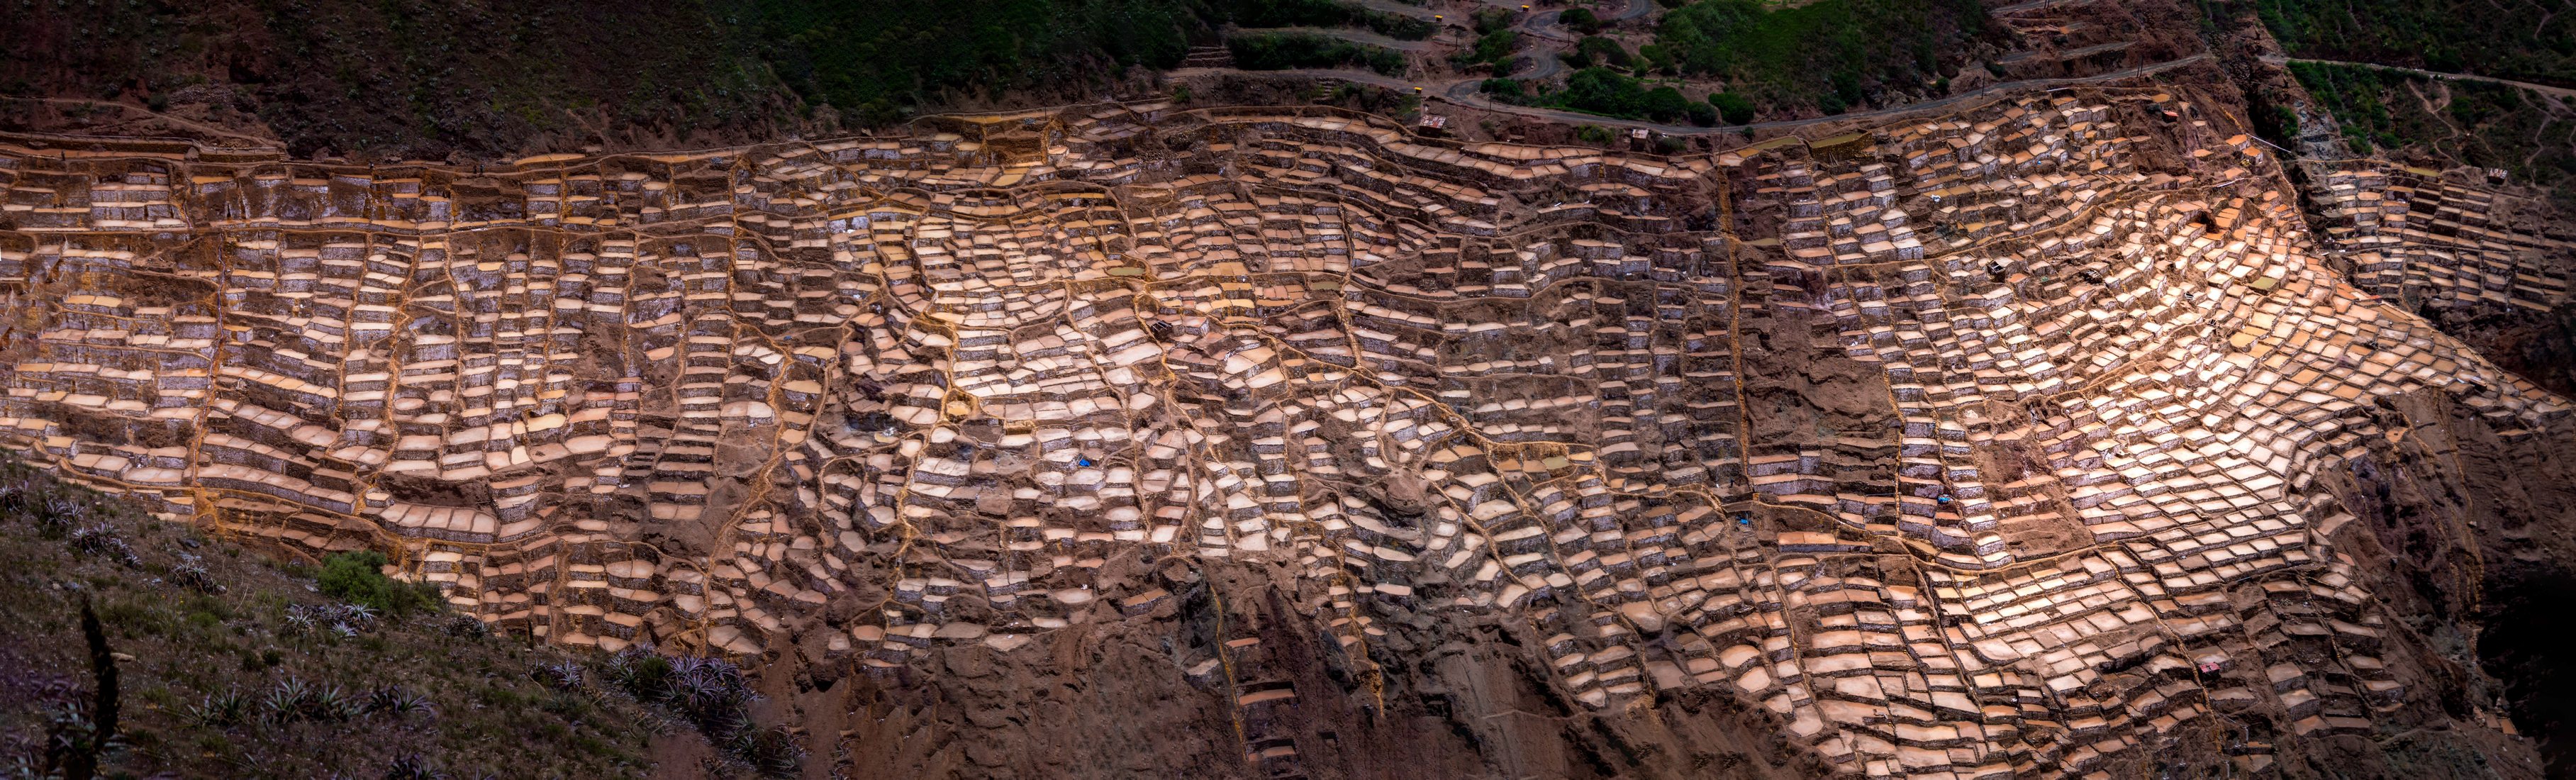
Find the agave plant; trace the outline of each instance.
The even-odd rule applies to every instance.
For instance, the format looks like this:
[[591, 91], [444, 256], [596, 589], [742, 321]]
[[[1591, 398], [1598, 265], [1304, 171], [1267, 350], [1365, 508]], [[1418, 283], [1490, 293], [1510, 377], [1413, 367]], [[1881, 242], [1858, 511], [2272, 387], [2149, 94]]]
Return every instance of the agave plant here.
[[426, 696], [415, 693], [407, 693], [398, 697], [393, 704], [388, 707], [386, 711], [397, 716], [407, 716], [416, 714], [432, 718], [436, 717], [436, 708], [431, 704]]
[[224, 692], [203, 697], [199, 702], [185, 706], [181, 714], [191, 723], [202, 727], [227, 728], [237, 725], [245, 720], [251, 709], [251, 701], [237, 690], [228, 688]]
[[387, 686], [374, 689], [367, 694], [362, 706], [363, 712], [386, 715], [399, 719], [415, 714], [435, 715], [435, 709], [425, 696], [407, 691], [399, 686]]
[[677, 677], [672, 659], [654, 652], [648, 647], [631, 647], [612, 656], [606, 671], [610, 679], [639, 699], [663, 701], [670, 697], [671, 682]]
[[543, 683], [558, 690], [572, 690], [582, 687], [584, 680], [584, 669], [576, 663], [568, 661], [538, 666], [534, 671], [534, 676]]
[[208, 594], [221, 594], [225, 592], [225, 586], [218, 582], [204, 566], [196, 561], [193, 556], [187, 556], [186, 560], [172, 567], [167, 578], [170, 582], [189, 589]]
[[712, 735], [730, 734], [737, 721], [744, 720], [755, 697], [738, 667], [720, 659], [697, 657], [682, 657], [671, 662], [675, 672], [670, 679], [664, 700], [676, 706], [703, 730]]
[[306, 714], [306, 701], [313, 696], [313, 687], [299, 678], [290, 676], [282, 679], [266, 694], [262, 701], [265, 718], [275, 724], [292, 723]]
[[33, 514], [40, 528], [50, 534], [64, 529], [77, 520], [85, 518], [86, 513], [81, 505], [66, 498], [56, 495], [48, 495], [33, 503]]
[[303, 716], [307, 719], [332, 722], [345, 721], [356, 713], [356, 704], [337, 684], [313, 689], [300, 704]]
[[98, 723], [84, 703], [75, 701], [50, 708], [46, 718], [46, 735], [44, 749], [49, 765], [58, 764], [71, 757], [85, 755], [94, 758], [121, 743], [115, 734], [102, 734]]
[[362, 626], [375, 620], [378, 616], [377, 611], [365, 605], [352, 603], [346, 604], [334, 605], [335, 616], [339, 622]]
[[112, 527], [102, 523], [77, 527], [72, 531], [71, 542], [74, 549], [82, 553], [106, 557], [128, 566], [138, 565], [140, 560], [122, 538], [117, 535]]
[[791, 733], [776, 727], [759, 729], [744, 727], [736, 730], [732, 738], [726, 741], [725, 749], [764, 777], [794, 777], [806, 752]]

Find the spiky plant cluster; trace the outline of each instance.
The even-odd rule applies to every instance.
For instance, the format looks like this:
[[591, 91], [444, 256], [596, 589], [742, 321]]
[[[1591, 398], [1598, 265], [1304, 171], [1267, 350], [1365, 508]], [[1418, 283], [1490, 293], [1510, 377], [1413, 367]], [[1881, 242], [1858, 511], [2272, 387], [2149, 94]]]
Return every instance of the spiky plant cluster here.
[[767, 777], [792, 777], [797, 771], [806, 752], [793, 735], [783, 728], [772, 726], [763, 728], [748, 728], [737, 731], [724, 746], [728, 753], [748, 764], [755, 772]]
[[0, 518], [25, 518], [31, 521], [45, 538], [58, 538], [75, 528], [88, 524], [93, 518], [94, 504], [74, 495], [68, 490], [49, 481], [34, 479], [32, 471], [11, 468], [5, 475], [0, 475], [6, 482], [0, 484]]
[[348, 720], [358, 713], [358, 703], [336, 685], [318, 686], [292, 676], [280, 679], [261, 700], [262, 718], [269, 723], [281, 726], [301, 721], [324, 722], [340, 722]]
[[170, 582], [184, 588], [206, 594], [221, 594], [226, 592], [226, 587], [215, 579], [196, 555], [181, 553], [181, 562], [172, 566], [165, 579]]
[[103, 754], [117, 745], [116, 735], [104, 731], [85, 699], [54, 704], [45, 710], [45, 724], [44, 765], [49, 768], [47, 776], [60, 775], [53, 769], [68, 769], [68, 765], [80, 762], [84, 756], [93, 757]]
[[223, 692], [205, 696], [198, 702], [184, 706], [181, 711], [182, 716], [193, 725], [209, 728], [227, 729], [247, 722], [253, 709], [253, 701], [236, 689], [228, 689]]
[[738, 667], [722, 659], [693, 656], [679, 656], [668, 659], [669, 668], [659, 700], [676, 708], [707, 734], [727, 736], [748, 725], [748, 708], [759, 697], [748, 688], [747, 680]]
[[401, 719], [416, 715], [435, 718], [436, 710], [426, 696], [406, 690], [399, 686], [386, 686], [374, 689], [365, 697], [364, 708], [365, 712]]
[[567, 661], [557, 663], [541, 665], [531, 672], [535, 678], [549, 687], [559, 690], [574, 690], [582, 687], [584, 682], [584, 668], [577, 663]]
[[339, 723], [367, 714], [401, 723], [415, 716], [435, 718], [435, 710], [426, 697], [395, 686], [378, 687], [361, 696], [346, 695], [340, 687], [316, 685], [295, 676], [280, 679], [266, 692], [256, 696], [246, 695], [233, 687], [181, 707], [178, 714], [191, 726], [224, 731], [246, 726], [283, 727], [300, 722]]
[[297, 604], [289, 606], [285, 619], [287, 626], [296, 633], [322, 633], [341, 638], [353, 637], [371, 628], [379, 615], [374, 609], [361, 604], [331, 603], [327, 604]]
[[793, 736], [782, 730], [757, 728], [750, 715], [751, 705], [759, 699], [739, 667], [724, 659], [692, 656], [666, 656], [640, 644], [613, 654], [601, 664], [599, 677], [642, 700], [669, 706], [734, 758], [769, 776], [791, 776], [804, 753]]
[[71, 546], [80, 553], [108, 558], [128, 567], [140, 565], [140, 559], [126, 542], [117, 534], [112, 526], [104, 523], [77, 526], [71, 532]]

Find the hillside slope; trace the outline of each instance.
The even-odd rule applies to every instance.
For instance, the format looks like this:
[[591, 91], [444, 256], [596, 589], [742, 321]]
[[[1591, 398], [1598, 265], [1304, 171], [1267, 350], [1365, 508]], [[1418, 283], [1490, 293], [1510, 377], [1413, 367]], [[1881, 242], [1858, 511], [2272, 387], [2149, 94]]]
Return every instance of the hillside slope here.
[[299, 157], [342, 156], [358, 159], [493, 159], [596, 145], [622, 149], [714, 146], [900, 120], [926, 105], [948, 108], [1066, 101], [1106, 94], [1135, 66], [1170, 67], [1181, 60], [1189, 33], [1208, 29], [1193, 0], [983, 0], [841, 4], [804, 0], [662, 0], [539, 4], [394, 2], [359, 4], [250, 0], [179, 4], [13, 0], [0, 9], [0, 129], [74, 126], [106, 134], [183, 134], [275, 139]]
[[444, 613], [366, 614], [316, 591], [312, 570], [148, 518], [133, 508], [13, 463], [0, 467], [0, 624], [12, 627], [0, 635], [0, 774], [42, 777], [69, 759], [57, 743], [95, 732], [98, 689], [79, 615], [90, 604], [116, 662], [117, 726], [101, 777], [526, 777], [593, 778], [646, 776], [652, 767], [653, 723], [668, 722], [626, 696], [548, 686], [538, 673], [570, 661], [564, 653], [489, 634], [471, 617]]

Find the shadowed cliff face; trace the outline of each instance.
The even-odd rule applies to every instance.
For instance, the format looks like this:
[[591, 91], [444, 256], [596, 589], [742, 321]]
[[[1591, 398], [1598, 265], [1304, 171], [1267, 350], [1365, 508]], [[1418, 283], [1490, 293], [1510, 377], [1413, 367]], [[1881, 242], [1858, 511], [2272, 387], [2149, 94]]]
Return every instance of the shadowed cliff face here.
[[2437, 397], [2410, 397], [2386, 406], [2386, 413], [2406, 426], [2368, 461], [2330, 481], [2367, 521], [2373, 538], [2366, 543], [2407, 629], [2459, 687], [2437, 701], [2448, 711], [2490, 720], [2509, 716], [2518, 732], [2535, 738], [2550, 777], [2565, 773], [2569, 765], [2564, 736], [2567, 655], [2563, 622], [2543, 617], [2569, 575], [2571, 484], [2567, 454], [2574, 445], [2562, 432], [2524, 439], [2500, 438], [2492, 427]]

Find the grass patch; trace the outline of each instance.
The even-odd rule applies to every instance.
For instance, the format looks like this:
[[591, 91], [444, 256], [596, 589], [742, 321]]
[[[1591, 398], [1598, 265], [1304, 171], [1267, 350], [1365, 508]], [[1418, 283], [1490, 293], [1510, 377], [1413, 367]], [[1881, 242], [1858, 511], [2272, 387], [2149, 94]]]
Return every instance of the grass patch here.
[[[322, 594], [325, 584], [293, 575], [263, 555], [150, 519], [133, 506], [63, 484], [20, 464], [0, 464], [0, 626], [0, 693], [22, 706], [0, 707], [0, 766], [26, 767], [32, 777], [65, 770], [71, 754], [46, 747], [105, 737], [97, 777], [635, 777], [648, 772], [647, 741], [668, 718], [621, 692], [551, 689], [533, 673], [570, 656], [490, 634], [474, 619], [431, 609], [381, 610]], [[133, 558], [71, 553], [73, 528], [114, 535]], [[99, 692], [108, 688], [92, 649], [102, 643], [115, 662], [115, 687], [122, 695], [111, 730]], [[336, 558], [318, 571], [365, 583], [384, 577], [362, 558]], [[97, 641], [83, 635], [82, 603], [94, 607]], [[179, 571], [199, 572], [192, 583], [171, 576]]]

